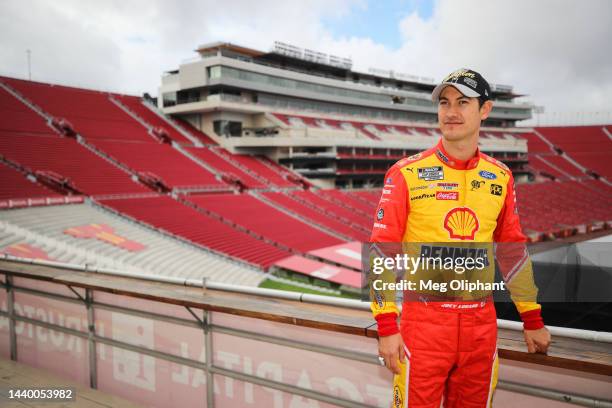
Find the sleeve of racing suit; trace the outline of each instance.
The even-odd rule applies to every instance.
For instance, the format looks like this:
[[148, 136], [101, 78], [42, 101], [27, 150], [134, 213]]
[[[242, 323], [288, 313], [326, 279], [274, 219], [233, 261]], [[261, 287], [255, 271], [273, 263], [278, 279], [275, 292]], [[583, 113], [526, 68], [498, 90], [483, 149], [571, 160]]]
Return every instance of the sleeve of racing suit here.
[[[372, 265], [373, 257], [389, 257], [401, 250], [401, 242], [404, 234], [408, 209], [408, 198], [406, 181], [398, 166], [394, 164], [385, 175], [385, 182], [375, 216], [375, 220], [370, 240], [370, 265]], [[395, 302], [395, 293], [391, 291], [376, 291], [370, 281], [372, 299], [371, 308], [373, 315], [377, 322], [379, 336], [388, 336], [399, 332], [397, 321], [399, 311]], [[395, 271], [386, 269], [379, 276], [385, 283], [395, 279]]]
[[537, 288], [534, 282], [532, 264], [525, 244], [527, 240], [521, 229], [516, 202], [516, 196], [512, 174], [507, 185], [507, 192], [505, 202], [498, 219], [497, 227], [494, 234], [494, 239], [497, 244], [496, 257], [501, 270], [501, 273], [526, 330], [533, 330], [545, 327], [541, 315], [541, 307], [537, 302]]

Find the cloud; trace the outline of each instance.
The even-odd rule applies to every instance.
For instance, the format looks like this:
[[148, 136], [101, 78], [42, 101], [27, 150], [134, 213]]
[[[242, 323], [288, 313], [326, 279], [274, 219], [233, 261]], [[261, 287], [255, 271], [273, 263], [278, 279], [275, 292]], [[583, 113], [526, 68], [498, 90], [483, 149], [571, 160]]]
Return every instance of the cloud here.
[[404, 19], [401, 24], [404, 40], [401, 53], [421, 63], [411, 65], [425, 74], [433, 74], [437, 79], [457, 67], [468, 66], [481, 71], [491, 82], [512, 85], [516, 92], [529, 94], [531, 100], [552, 110], [596, 111], [605, 109], [603, 102], [610, 93], [612, 81], [608, 73], [612, 71], [612, 53], [604, 51], [609, 49], [609, 40], [612, 36], [612, 28], [609, 17], [612, 13], [612, 3], [605, 1], [591, 1], [587, 2], [547, 0], [534, 2], [523, 0], [510, 2], [501, 0], [477, 1], [455, 1], [443, 0], [436, 5], [432, 18], [426, 21], [413, 14]]
[[4, 0], [0, 4], [0, 74], [27, 77], [25, 49], [32, 49], [32, 79], [139, 94], [145, 91], [156, 95], [162, 72], [177, 68], [181, 61], [195, 56], [193, 51], [199, 44], [224, 40], [266, 51], [277, 40], [353, 59], [355, 68], [362, 71], [374, 67], [439, 79], [455, 68], [464, 66], [473, 67], [494, 83], [513, 85], [516, 92], [529, 95], [528, 100], [546, 107], [547, 111], [604, 111], [612, 91], [612, 53], [608, 52], [612, 29], [608, 19], [612, 12], [612, 2], [605, 0], [576, 1], [568, 0], [487, 0], [435, 1], [431, 15], [424, 17], [417, 13], [419, 0], [408, 1], [403, 18], [388, 23], [398, 25], [400, 36], [399, 47], [378, 43], [367, 36], [333, 35], [321, 22], [341, 19], [351, 13], [368, 13], [368, 4], [365, 0], [256, 1], [238, 0], [212, 1], [184, 0], [180, 2], [152, 0], [89, 2], [66, 0], [61, 2]]
[[193, 50], [200, 44], [216, 41], [228, 41], [267, 50], [276, 39], [318, 49], [320, 39], [326, 37], [320, 21], [322, 16], [340, 17], [350, 11], [351, 7], [363, 5], [362, 0], [312, 0], [308, 2], [261, 0], [256, 2], [235, 0], [226, 0], [221, 4], [213, 0], [185, 0], [178, 2], [155, 0], [88, 2], [65, 0], [61, 2], [5, 0], [0, 3], [0, 74], [27, 77], [26, 49], [32, 49], [32, 74], [34, 80], [57, 82], [89, 87], [106, 88], [129, 93], [156, 92], [163, 71], [176, 68], [183, 60], [194, 57]]

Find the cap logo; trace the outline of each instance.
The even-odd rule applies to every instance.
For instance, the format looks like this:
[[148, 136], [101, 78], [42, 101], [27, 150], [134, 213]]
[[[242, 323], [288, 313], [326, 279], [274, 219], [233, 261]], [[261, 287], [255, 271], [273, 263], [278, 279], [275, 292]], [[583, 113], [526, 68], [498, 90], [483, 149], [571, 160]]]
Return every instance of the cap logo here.
[[447, 76], [442, 82], [447, 82], [456, 81], [460, 78], [462, 77], [475, 78], [475, 74], [469, 70], [465, 69], [458, 69], [452, 73]]
[[477, 88], [477, 83], [474, 79], [470, 78], [465, 78], [463, 82], [467, 85], [471, 86], [473, 88]]

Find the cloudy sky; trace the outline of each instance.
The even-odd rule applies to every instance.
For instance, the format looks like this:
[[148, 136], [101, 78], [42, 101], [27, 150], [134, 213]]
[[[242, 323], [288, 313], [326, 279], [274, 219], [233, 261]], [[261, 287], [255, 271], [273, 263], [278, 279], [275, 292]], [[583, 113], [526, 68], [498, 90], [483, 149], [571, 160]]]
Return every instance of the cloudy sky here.
[[366, 71], [372, 67], [439, 79], [456, 68], [467, 66], [480, 71], [490, 82], [514, 86], [516, 92], [529, 95], [526, 99], [545, 108], [550, 121], [553, 116], [585, 123], [594, 120], [612, 122], [610, 99], [612, 95], [612, 0], [439, 0], [435, 1], [415, 0], [198, 0], [105, 0], [0, 0], [0, 75], [28, 77], [26, 50], [31, 50], [31, 79], [136, 94], [148, 92], [156, 96], [161, 72], [179, 67], [180, 62], [197, 56], [193, 51], [200, 44], [216, 41], [227, 41], [268, 51], [275, 40], [352, 59], [356, 70]]

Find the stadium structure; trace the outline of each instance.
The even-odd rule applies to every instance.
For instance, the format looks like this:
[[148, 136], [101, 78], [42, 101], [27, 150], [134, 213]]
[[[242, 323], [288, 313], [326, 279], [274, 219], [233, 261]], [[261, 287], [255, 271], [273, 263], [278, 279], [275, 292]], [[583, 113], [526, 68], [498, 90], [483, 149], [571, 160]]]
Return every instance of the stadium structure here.
[[[0, 321], [0, 354], [136, 403], [157, 406], [258, 406], [387, 406], [391, 400], [389, 376], [376, 366], [376, 329], [364, 303], [356, 301], [362, 287], [360, 241], [367, 243], [385, 171], [397, 160], [433, 146], [438, 140], [436, 108], [429, 99], [434, 80], [372, 68], [368, 73], [353, 70], [351, 60], [279, 43], [267, 52], [220, 42], [197, 47], [198, 57], [163, 75], [157, 98], [141, 97], [0, 77], [0, 251], [3, 255]], [[492, 84], [494, 109], [482, 129], [479, 149], [508, 165], [514, 172], [522, 227], [535, 249], [560, 242], [606, 239], [612, 219], [612, 125], [521, 128], [520, 121], [530, 119], [533, 105], [519, 102], [512, 86]], [[515, 321], [500, 324], [501, 380], [497, 398], [501, 406], [544, 406], [554, 400], [609, 403], [612, 362], [608, 315], [602, 314], [587, 327], [558, 328], [559, 346], [548, 358], [525, 353]], [[540, 388], [524, 381], [525, 375], [540, 379], [545, 371], [549, 377]], [[577, 347], [589, 352], [576, 356]]]

